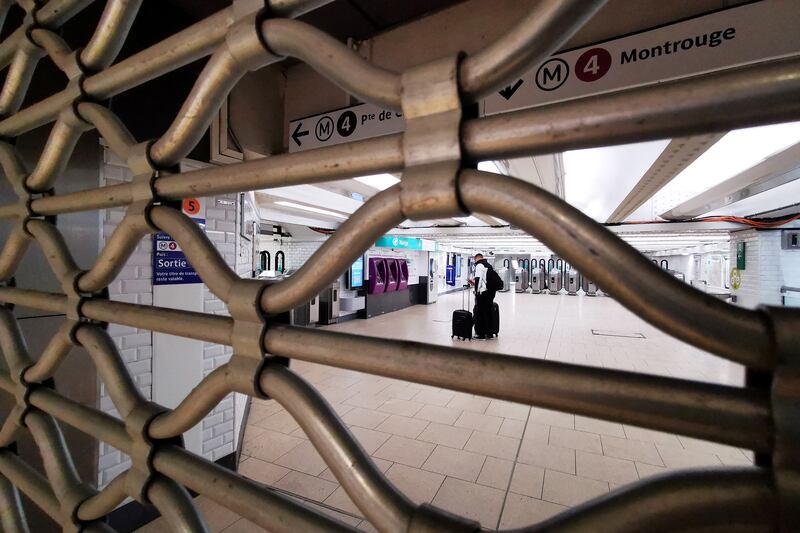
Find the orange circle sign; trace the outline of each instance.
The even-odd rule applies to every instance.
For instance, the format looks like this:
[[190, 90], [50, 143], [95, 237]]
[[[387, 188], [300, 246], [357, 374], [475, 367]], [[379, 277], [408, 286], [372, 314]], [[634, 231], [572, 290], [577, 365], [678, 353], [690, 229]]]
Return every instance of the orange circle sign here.
[[187, 198], [182, 200], [182, 209], [185, 214], [192, 216], [199, 214], [201, 209], [201, 202], [196, 198]]

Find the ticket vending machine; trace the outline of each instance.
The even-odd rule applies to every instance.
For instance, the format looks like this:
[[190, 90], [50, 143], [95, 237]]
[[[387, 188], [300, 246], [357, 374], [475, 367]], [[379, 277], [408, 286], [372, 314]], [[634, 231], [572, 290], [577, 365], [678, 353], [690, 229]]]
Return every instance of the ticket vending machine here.
[[408, 262], [403, 259], [397, 259], [399, 276], [397, 289], [398, 291], [406, 289], [408, 286], [408, 279], [409, 275]]
[[385, 259], [387, 277], [386, 288], [386, 292], [392, 292], [396, 291], [398, 287], [399, 277], [399, 267], [396, 259], [392, 258]]
[[385, 292], [386, 286], [386, 265], [383, 258], [369, 258], [369, 281], [368, 290], [369, 294], [376, 294]]

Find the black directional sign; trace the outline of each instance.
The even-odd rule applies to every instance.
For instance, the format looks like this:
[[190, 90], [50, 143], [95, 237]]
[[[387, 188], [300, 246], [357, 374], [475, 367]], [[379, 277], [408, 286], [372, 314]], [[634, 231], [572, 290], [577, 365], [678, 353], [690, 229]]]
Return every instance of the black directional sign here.
[[406, 128], [402, 114], [398, 111], [388, 110], [366, 103], [312, 116], [292, 120], [289, 125], [290, 138], [289, 143], [289, 151], [294, 152], [334, 145], [347, 142], [401, 132]]
[[295, 142], [298, 147], [303, 145], [302, 144], [301, 138], [310, 134], [308, 130], [302, 130], [303, 122], [298, 122], [291, 136], [293, 141]]
[[524, 82], [524, 80], [520, 79], [514, 84], [506, 87], [498, 92], [505, 100], [509, 100], [520, 87]]

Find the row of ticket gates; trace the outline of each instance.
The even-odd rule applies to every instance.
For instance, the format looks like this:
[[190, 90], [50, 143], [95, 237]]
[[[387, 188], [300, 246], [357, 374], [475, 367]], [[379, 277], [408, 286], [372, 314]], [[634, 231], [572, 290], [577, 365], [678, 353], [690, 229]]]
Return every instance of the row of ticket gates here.
[[504, 259], [504, 265], [496, 269], [504, 284], [503, 292], [509, 291], [513, 282], [515, 292], [520, 293], [543, 294], [541, 293], [559, 294], [564, 290], [569, 295], [577, 295], [581, 291], [588, 296], [596, 296], [601, 293], [596, 284], [582, 275], [560, 259], [538, 260], [540, 261], [526, 259], [516, 260]]

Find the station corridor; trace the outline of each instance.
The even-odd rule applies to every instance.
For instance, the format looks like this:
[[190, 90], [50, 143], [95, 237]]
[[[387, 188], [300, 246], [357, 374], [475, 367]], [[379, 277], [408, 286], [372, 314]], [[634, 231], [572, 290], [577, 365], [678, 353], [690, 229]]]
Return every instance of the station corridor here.
[[[751, 452], [710, 442], [391, 379], [294, 360], [292, 367], [319, 389], [387, 477], [415, 502], [427, 502], [500, 529], [527, 526], [622, 485], [671, 469], [700, 466], [753, 464]], [[662, 333], [635, 316], [611, 298], [505, 292], [496, 296], [501, 309], [501, 333], [498, 339], [486, 341], [463, 341], [450, 339], [450, 315], [461, 306], [462, 293], [443, 294], [434, 305], [412, 307], [366, 321], [355, 320], [326, 327], [350, 333], [465, 347], [479, 350], [727, 384], [742, 385], [743, 367], [702, 352]], [[315, 506], [347, 523], [372, 531], [294, 420], [278, 403], [252, 399], [239, 469], [243, 475]], [[258, 527], [200, 496], [201, 508], [215, 531], [233, 532], [262, 531]], [[141, 531], [158, 531], [158, 520]]]

